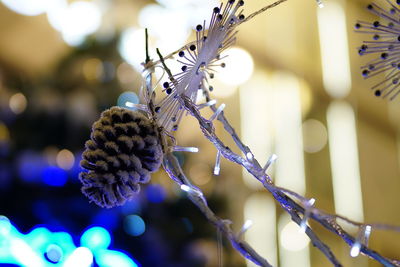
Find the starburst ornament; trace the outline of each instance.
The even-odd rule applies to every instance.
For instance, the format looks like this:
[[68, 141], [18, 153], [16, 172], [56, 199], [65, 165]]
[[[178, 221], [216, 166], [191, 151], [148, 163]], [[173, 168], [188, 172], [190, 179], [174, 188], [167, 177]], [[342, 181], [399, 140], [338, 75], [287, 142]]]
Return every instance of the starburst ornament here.
[[370, 36], [370, 40], [364, 41], [362, 45], [358, 48], [359, 55], [364, 56], [369, 55], [374, 58], [365, 65], [361, 67], [363, 77], [368, 78], [373, 77], [381, 74], [385, 77], [371, 88], [374, 92], [376, 96], [386, 98], [393, 100], [400, 92], [399, 88], [400, 68], [400, 11], [399, 7], [400, 1], [393, 2], [390, 0], [386, 0], [388, 6], [382, 7], [374, 3], [368, 5], [367, 9], [374, 14], [381, 18], [373, 22], [358, 21], [355, 25], [356, 32], [362, 33]]

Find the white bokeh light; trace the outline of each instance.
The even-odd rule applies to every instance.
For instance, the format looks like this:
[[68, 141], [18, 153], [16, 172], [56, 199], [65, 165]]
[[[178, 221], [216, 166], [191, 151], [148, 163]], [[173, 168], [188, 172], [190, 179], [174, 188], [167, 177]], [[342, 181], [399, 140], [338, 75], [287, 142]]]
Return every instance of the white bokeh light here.
[[66, 260], [63, 266], [66, 267], [88, 267], [92, 266], [93, 260], [93, 255], [91, 251], [88, 248], [84, 247], [79, 247], [74, 250], [74, 251]]
[[54, 0], [34, 0], [36, 1], [28, 0], [2, 0], [1, 2], [10, 9], [17, 13], [28, 16], [34, 16], [39, 15], [46, 12], [49, 5], [51, 6], [53, 1]]
[[53, 1], [52, 1], [47, 10], [47, 17], [48, 21], [53, 28], [59, 31], [62, 31], [65, 15], [65, 11], [68, 7], [68, 3], [67, 0], [55, 0]]
[[237, 47], [234, 47], [227, 50], [220, 56], [229, 55], [222, 60], [226, 65], [224, 68], [218, 68], [217, 73], [215, 77], [223, 83], [231, 86], [240, 85], [246, 82], [251, 76], [253, 72], [254, 68], [254, 63], [252, 58], [250, 54], [245, 50]]
[[286, 249], [290, 251], [298, 251], [302, 250], [308, 246], [309, 240], [305, 233], [300, 232], [299, 229], [300, 229], [298, 225], [292, 221], [291, 221], [285, 225], [281, 231], [280, 236], [280, 241], [282, 246]]
[[138, 29], [133, 27], [127, 29], [122, 32], [118, 47], [119, 52], [123, 59], [133, 66], [136, 70], [140, 72], [143, 70], [143, 66], [141, 64], [145, 59], [145, 33], [144, 29]]
[[69, 5], [67, 0], [37, 0], [33, 1], [29, 0], [5, 0], [1, 2], [10, 9], [20, 14], [30, 16], [34, 16], [46, 13], [49, 24], [55, 29], [61, 33], [63, 38], [66, 43], [72, 46], [80, 45], [85, 39], [87, 35], [91, 34], [97, 31], [101, 25], [102, 13], [97, 3], [85, 1], [75, 1], [70, 4]]
[[70, 45], [75, 46], [81, 44], [86, 36], [93, 33], [100, 27], [102, 14], [100, 8], [95, 4], [91, 2], [77, 1], [68, 6], [63, 15], [62, 29], [61, 30], [64, 41]]
[[149, 28], [149, 34], [157, 39], [157, 43], [156, 46], [167, 53], [171, 52], [184, 45], [191, 32], [185, 17], [185, 12], [180, 12], [180, 10], [172, 9], [168, 9], [155, 4], [145, 6], [140, 12], [139, 17], [139, 23], [142, 28]]

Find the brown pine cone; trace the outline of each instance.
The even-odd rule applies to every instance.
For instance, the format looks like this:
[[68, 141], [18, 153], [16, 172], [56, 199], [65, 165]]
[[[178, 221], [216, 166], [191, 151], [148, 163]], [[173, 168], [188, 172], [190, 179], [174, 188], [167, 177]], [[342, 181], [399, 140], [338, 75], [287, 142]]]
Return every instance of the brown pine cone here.
[[79, 163], [88, 172], [81, 172], [79, 178], [83, 184], [82, 191], [90, 200], [100, 206], [109, 208], [122, 205], [128, 200], [132, 198], [141, 189], [139, 183], [147, 183], [150, 179], [150, 173], [157, 171], [161, 165], [163, 153], [157, 134], [156, 126], [144, 115], [138, 111], [133, 111], [118, 107], [114, 107], [102, 113], [100, 119], [93, 124], [91, 138], [85, 144], [86, 149], [83, 153], [83, 160]]

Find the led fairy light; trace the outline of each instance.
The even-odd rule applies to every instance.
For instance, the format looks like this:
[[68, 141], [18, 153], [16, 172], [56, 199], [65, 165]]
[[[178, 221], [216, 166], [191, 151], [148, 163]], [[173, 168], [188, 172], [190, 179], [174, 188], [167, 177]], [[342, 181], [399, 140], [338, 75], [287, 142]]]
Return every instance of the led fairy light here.
[[195, 153], [199, 152], [199, 149], [196, 147], [185, 147], [179, 146], [175, 146], [171, 149], [174, 151], [187, 152]]
[[269, 167], [277, 160], [278, 156], [276, 154], [272, 154], [267, 161], [264, 167], [263, 168], [263, 172], [266, 172]]
[[220, 173], [220, 165], [221, 157], [221, 153], [218, 149], [216, 156], [216, 160], [215, 164], [214, 171], [213, 170], [214, 175], [218, 176]]
[[370, 235], [372, 230], [372, 226], [368, 225], [364, 225], [360, 227], [358, 234], [352, 246], [351, 245], [350, 253], [351, 257], [357, 257], [360, 253], [362, 246], [368, 246], [368, 243]]
[[300, 230], [298, 231], [305, 233], [307, 228], [307, 222], [310, 216], [312, 209], [313, 206], [315, 202], [315, 200], [316, 199], [312, 198], [311, 199], [305, 202], [305, 205], [304, 203], [305, 209], [304, 216], [300, 224]]
[[225, 104], [221, 104], [217, 110], [215, 112], [210, 118], [209, 120], [212, 121], [218, 118], [218, 117], [224, 109], [226, 105]]

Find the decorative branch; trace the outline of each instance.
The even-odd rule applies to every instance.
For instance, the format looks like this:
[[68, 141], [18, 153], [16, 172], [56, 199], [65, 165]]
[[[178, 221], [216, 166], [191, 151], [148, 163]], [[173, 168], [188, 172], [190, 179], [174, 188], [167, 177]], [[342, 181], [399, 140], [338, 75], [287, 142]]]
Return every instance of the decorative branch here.
[[189, 198], [199, 209], [211, 224], [217, 228], [231, 243], [234, 248], [238, 251], [246, 258], [258, 265], [269, 267], [271, 266], [266, 259], [262, 257], [246, 242], [239, 235], [234, 233], [230, 227], [231, 221], [222, 219], [216, 216], [213, 211], [209, 208], [201, 190], [193, 186], [183, 172], [175, 156], [172, 153], [168, 152], [164, 156], [163, 167], [171, 178], [180, 185], [181, 189], [187, 192]]
[[[210, 223], [218, 229], [244, 257], [261, 266], [272, 266], [247, 243], [242, 238], [243, 230], [236, 235], [230, 227], [231, 222], [217, 217], [209, 207], [201, 189], [193, 186], [171, 151], [180, 151], [197, 152], [197, 148], [178, 146], [171, 131], [175, 131], [185, 111], [197, 120], [203, 135], [218, 149], [215, 172], [219, 174], [219, 165], [221, 156], [243, 167], [268, 190], [279, 204], [309, 237], [313, 245], [319, 249], [334, 266], [342, 266], [331, 250], [306, 223], [310, 218], [340, 237], [351, 247], [350, 254], [356, 256], [361, 253], [387, 266], [400, 266], [399, 261], [387, 258], [368, 247], [368, 240], [372, 229], [382, 229], [400, 232], [400, 227], [378, 224], [367, 224], [355, 222], [339, 215], [329, 214], [313, 206], [314, 201], [289, 190], [275, 186], [272, 180], [265, 172], [274, 159], [272, 156], [264, 167], [261, 166], [249, 148], [241, 140], [234, 129], [224, 115], [224, 104], [216, 108], [216, 101], [210, 98], [209, 93], [211, 87], [207, 88], [208, 78], [214, 77], [212, 67], [217, 65], [221, 59], [219, 54], [235, 42], [237, 26], [263, 12], [286, 1], [280, 0], [252, 14], [246, 19], [241, 9], [245, 1], [228, 0], [227, 5], [214, 8], [206, 37], [205, 32], [205, 23], [197, 26], [196, 40], [166, 57], [171, 57], [177, 53], [182, 59], [182, 73], [173, 75], [166, 65], [163, 57], [158, 49], [159, 61], [153, 62], [148, 55], [147, 30], [146, 31], [146, 58], [143, 75], [144, 85], [141, 92], [141, 103], [135, 106], [142, 111], [131, 112], [127, 110], [119, 109], [104, 112], [101, 119], [94, 124], [91, 140], [86, 144], [87, 151], [81, 164], [89, 172], [81, 173], [84, 193], [93, 201], [101, 206], [110, 207], [122, 204], [139, 190], [139, 183], [147, 182], [151, 172], [156, 170], [161, 162], [165, 170], [172, 180], [188, 193], [188, 197], [199, 209]], [[164, 82], [163, 89], [168, 95], [158, 102], [155, 101], [156, 93], [152, 83], [152, 75], [156, 67], [163, 68], [172, 83]], [[215, 134], [214, 120], [220, 121], [244, 156], [235, 153]], [[351, 224], [359, 228], [359, 232], [356, 238], [343, 230], [338, 220]], [[198, 105], [195, 102], [198, 89], [203, 90], [207, 103]], [[198, 109], [208, 107], [214, 112], [210, 119], [205, 119]]]
[[[181, 104], [188, 112], [192, 116], [196, 118], [203, 133], [206, 138], [215, 145], [219, 152], [227, 159], [242, 166], [266, 188], [274, 197], [286, 212], [288, 212], [294, 222], [301, 226], [302, 223], [307, 213], [305, 208], [309, 200], [296, 193], [284, 188], [277, 187], [273, 184], [271, 179], [255, 158], [251, 156], [250, 159], [241, 157], [235, 153], [224, 144], [215, 133], [215, 129], [212, 121], [204, 118], [201, 114], [196, 105], [186, 95], [180, 95], [179, 100]], [[357, 223], [339, 215], [332, 215], [324, 212], [316, 208], [311, 207], [308, 212], [309, 217], [316, 221], [330, 231], [341, 237], [348, 245], [352, 247], [357, 244], [356, 240], [341, 227], [336, 221], [336, 219], [341, 219], [351, 224], [360, 228], [365, 226], [376, 227], [380, 229], [384, 229], [400, 231], [400, 227], [378, 224], [367, 224]], [[331, 262], [335, 266], [341, 266], [340, 263], [327, 245], [322, 242], [311, 228], [306, 226], [306, 232], [314, 246], [318, 248]], [[216, 117], [223, 124], [225, 129], [232, 137], [238, 147], [245, 155], [253, 155], [250, 149], [242, 142], [229, 122], [225, 117], [222, 110]], [[360, 250], [363, 254], [376, 260], [386, 266], [400, 266], [396, 260], [389, 259], [370, 249], [363, 244], [359, 244]], [[172, 74], [166, 65], [164, 59], [159, 52], [160, 60], [168, 75]], [[207, 90], [203, 90], [207, 102], [211, 101]], [[216, 114], [218, 109], [213, 103], [210, 107]], [[291, 199], [288, 195], [296, 198], [300, 204]], [[303, 219], [298, 215], [303, 213]], [[172, 75], [169, 79], [173, 80]]]

